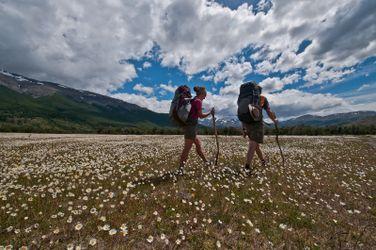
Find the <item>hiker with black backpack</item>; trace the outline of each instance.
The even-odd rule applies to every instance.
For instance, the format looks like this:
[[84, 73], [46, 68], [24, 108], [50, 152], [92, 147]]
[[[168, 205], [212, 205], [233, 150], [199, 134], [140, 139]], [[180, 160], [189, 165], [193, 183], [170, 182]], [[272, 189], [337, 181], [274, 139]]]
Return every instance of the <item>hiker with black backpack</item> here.
[[197, 136], [198, 123], [198, 119], [206, 118], [210, 115], [214, 114], [214, 108], [212, 108], [210, 112], [204, 113], [202, 111], [202, 102], [206, 97], [207, 93], [205, 87], [194, 86], [194, 91], [196, 92], [196, 96], [192, 98], [189, 87], [184, 85], [178, 88], [175, 92], [175, 95], [170, 108], [170, 117], [174, 123], [179, 125], [183, 129], [184, 133], [184, 137], [185, 141], [183, 150], [180, 156], [179, 169], [179, 173], [183, 174], [184, 170], [184, 166], [188, 158], [189, 153], [191, 148], [194, 143], [195, 145], [197, 154], [198, 154], [206, 165], [208, 162], [203, 152], [200, 139]]
[[262, 89], [257, 83], [252, 81], [253, 82], [248, 82], [241, 85], [238, 100], [238, 119], [242, 122], [243, 132], [244, 137], [248, 136], [249, 140], [249, 144], [246, 161], [245, 167], [244, 169], [247, 174], [251, 173], [251, 165], [254, 154], [256, 152], [261, 161], [263, 166], [267, 165], [266, 164], [266, 160], [262, 154], [259, 144], [263, 143], [264, 132], [262, 110], [264, 109], [267, 113], [270, 119], [276, 124], [277, 120], [274, 112], [271, 111], [267, 98], [261, 95]]

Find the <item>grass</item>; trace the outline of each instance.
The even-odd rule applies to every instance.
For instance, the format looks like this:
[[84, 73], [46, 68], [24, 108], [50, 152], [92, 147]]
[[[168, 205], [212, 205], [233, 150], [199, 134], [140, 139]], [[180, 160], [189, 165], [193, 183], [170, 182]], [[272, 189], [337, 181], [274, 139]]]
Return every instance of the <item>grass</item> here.
[[[220, 248], [240, 249], [259, 248], [372, 248], [376, 243], [376, 226], [375, 204], [376, 182], [374, 149], [369, 143], [374, 137], [282, 137], [281, 141], [287, 161], [284, 167], [280, 165], [279, 151], [272, 137], [268, 137], [261, 150], [269, 157], [270, 163], [266, 169], [261, 169], [258, 159], [253, 162], [260, 169], [254, 176], [246, 177], [240, 173], [246, 151], [246, 141], [239, 137], [220, 137], [221, 151], [218, 167], [205, 168], [192, 150], [186, 169], [186, 175], [179, 177], [165, 174], [176, 169], [178, 158], [183, 142], [182, 136], [121, 136], [75, 135], [0, 134], [0, 246], [63, 249], [76, 247], [129, 249], [134, 248], [148, 249], [181, 248], [207, 249]], [[215, 146], [213, 137], [202, 137], [203, 145], [209, 156], [214, 155]]]

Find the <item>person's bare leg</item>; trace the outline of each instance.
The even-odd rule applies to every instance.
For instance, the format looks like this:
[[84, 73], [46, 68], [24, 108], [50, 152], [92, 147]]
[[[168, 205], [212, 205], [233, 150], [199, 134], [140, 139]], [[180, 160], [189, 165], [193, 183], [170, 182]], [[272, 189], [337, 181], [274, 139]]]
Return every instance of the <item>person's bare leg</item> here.
[[262, 166], [265, 167], [267, 162], [263, 155], [259, 144], [257, 144], [256, 150], [256, 154], [257, 154], [259, 159], [260, 159]]
[[260, 145], [258, 144], [257, 143], [256, 152], [257, 155], [261, 161], [264, 161], [264, 158], [262, 152], [260, 148]]
[[179, 167], [181, 170], [184, 166], [188, 158], [189, 153], [191, 148], [194, 141], [189, 139], [185, 139], [185, 142], [183, 150], [180, 157], [180, 163]]
[[256, 153], [259, 159], [262, 160], [263, 160], [263, 157], [262, 152], [259, 146], [259, 144], [257, 144], [256, 151]]
[[202, 149], [201, 142], [199, 139], [200, 138], [195, 137], [197, 138], [194, 141], [194, 143], [196, 147], [196, 151], [197, 153], [201, 158], [204, 162], [208, 162], [207, 161]]
[[250, 170], [250, 168], [255, 151], [257, 147], [258, 143], [252, 140], [249, 140], [249, 145], [247, 154], [246, 165], [246, 170]]

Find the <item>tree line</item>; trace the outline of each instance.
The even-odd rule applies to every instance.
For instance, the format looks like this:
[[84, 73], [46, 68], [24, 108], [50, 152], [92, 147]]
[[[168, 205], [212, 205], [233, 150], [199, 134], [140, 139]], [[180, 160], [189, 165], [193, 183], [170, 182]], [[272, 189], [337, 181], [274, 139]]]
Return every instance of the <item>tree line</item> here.
[[[352, 125], [334, 126], [318, 127], [310, 126], [306, 126], [300, 125], [302, 126], [283, 127], [278, 130], [280, 135], [376, 135], [376, 125]], [[241, 129], [237, 128], [230, 127], [226, 128], [219, 129], [219, 134], [228, 135], [241, 135], [242, 133]], [[275, 135], [277, 132], [275, 128], [271, 127], [265, 127], [264, 131], [266, 135]], [[209, 134], [213, 131], [208, 132], [206, 129], [204, 134]]]
[[[49, 133], [77, 133], [100, 134], [129, 134], [144, 135], [148, 134], [155, 135], [179, 135], [183, 134], [182, 130], [178, 127], [133, 127], [111, 126], [100, 126], [96, 128], [81, 126], [73, 126], [69, 123], [64, 127], [50, 126], [44, 126], [39, 124], [19, 124], [16, 126], [0, 122], [0, 132]], [[303, 126], [283, 127], [279, 129], [279, 134], [282, 135], [359, 135], [376, 135], [376, 125], [344, 125], [342, 126], [329, 126], [325, 127]], [[241, 135], [242, 133], [241, 128], [229, 127], [218, 128], [218, 135]], [[213, 135], [214, 131], [211, 127], [199, 126], [199, 134], [206, 135]], [[272, 127], [265, 126], [264, 131], [266, 135], [274, 135], [278, 132]]]

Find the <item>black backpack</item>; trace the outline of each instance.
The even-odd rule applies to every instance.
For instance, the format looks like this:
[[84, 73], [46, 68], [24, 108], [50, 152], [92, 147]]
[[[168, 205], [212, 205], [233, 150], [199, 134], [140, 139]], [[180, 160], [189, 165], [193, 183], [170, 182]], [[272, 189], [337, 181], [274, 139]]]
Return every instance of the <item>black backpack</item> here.
[[260, 104], [261, 94], [261, 87], [255, 82], [251, 81], [243, 84], [240, 87], [240, 91], [237, 103], [238, 107], [237, 115], [239, 120], [245, 123], [250, 123], [257, 122], [262, 120], [262, 108]]

